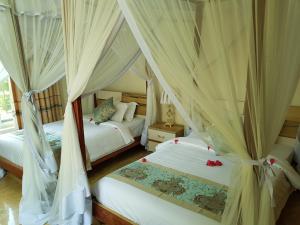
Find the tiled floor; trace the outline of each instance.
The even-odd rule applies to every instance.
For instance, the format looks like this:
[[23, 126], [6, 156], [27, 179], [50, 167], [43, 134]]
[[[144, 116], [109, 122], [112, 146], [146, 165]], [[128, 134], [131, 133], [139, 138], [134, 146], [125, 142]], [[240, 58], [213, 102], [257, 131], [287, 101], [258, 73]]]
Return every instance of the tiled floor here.
[[[17, 178], [10, 174], [7, 175], [7, 176], [0, 180], [0, 225], [14, 225], [18, 224], [18, 206], [21, 196], [21, 180]], [[119, 168], [148, 154], [146, 151], [140, 148], [137, 148], [129, 152], [125, 153], [118, 157], [112, 160], [106, 162], [100, 165], [93, 172], [89, 174], [89, 181], [92, 186], [98, 179], [115, 170]], [[277, 225], [300, 225], [300, 191], [293, 193], [290, 197], [286, 206], [282, 213]], [[94, 221], [92, 225], [99, 225], [98, 221]]]
[[10, 174], [7, 174], [4, 178], [0, 180], [0, 224], [3, 225], [13, 225], [18, 224], [18, 207], [21, 196], [21, 180]]
[[[15, 225], [19, 224], [18, 221], [18, 210], [19, 202], [21, 198], [21, 190], [22, 192], [21, 186], [22, 184], [21, 180], [10, 174], [7, 174], [4, 178], [0, 180], [0, 225]], [[115, 170], [148, 154], [145, 150], [140, 147], [131, 150], [123, 154], [116, 158], [103, 163], [96, 168], [96, 170], [89, 173], [89, 179], [91, 186], [99, 179], [109, 173]], [[93, 225], [99, 225], [101, 224], [94, 220]]]

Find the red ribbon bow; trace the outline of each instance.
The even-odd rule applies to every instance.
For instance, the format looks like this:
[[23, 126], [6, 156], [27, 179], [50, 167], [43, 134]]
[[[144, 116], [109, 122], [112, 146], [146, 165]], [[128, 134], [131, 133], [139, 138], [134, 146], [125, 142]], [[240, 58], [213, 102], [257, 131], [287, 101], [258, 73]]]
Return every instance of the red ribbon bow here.
[[272, 158], [269, 160], [271, 165], [272, 165], [277, 162], [276, 161], [276, 160]]

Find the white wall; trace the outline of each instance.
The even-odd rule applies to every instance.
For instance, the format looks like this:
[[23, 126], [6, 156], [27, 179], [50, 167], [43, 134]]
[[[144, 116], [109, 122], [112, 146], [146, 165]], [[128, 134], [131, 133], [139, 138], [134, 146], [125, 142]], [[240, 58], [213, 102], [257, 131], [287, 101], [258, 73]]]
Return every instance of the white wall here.
[[293, 99], [291, 105], [296, 106], [300, 106], [300, 80], [299, 80], [297, 88]]
[[[129, 72], [116, 82], [105, 89], [106, 90], [125, 92], [135, 93], [142, 94], [146, 94], [146, 82], [143, 80], [134, 75]], [[91, 113], [91, 112], [93, 105], [93, 97], [91, 94], [91, 96], [82, 100], [83, 113]], [[60, 80], [61, 92], [63, 99], [63, 105], [65, 108], [65, 105], [67, 101], [67, 92], [66, 83], [65, 79]], [[300, 106], [300, 82], [299, 80], [298, 86], [293, 99], [291, 105], [296, 106]], [[166, 114], [167, 108], [165, 105], [161, 105], [161, 109], [160, 109], [162, 121], [164, 121], [166, 117]], [[184, 121], [177, 111], [176, 112], [176, 123], [185, 125]], [[241, 112], [242, 114], [243, 103], [241, 103]], [[160, 92], [161, 94], [162, 90], [160, 87]]]
[[104, 90], [114, 91], [125, 92], [133, 93], [142, 94], [146, 93], [146, 81], [134, 75], [130, 72], [129, 72], [126, 74], [117, 81], [111, 85], [105, 88]]

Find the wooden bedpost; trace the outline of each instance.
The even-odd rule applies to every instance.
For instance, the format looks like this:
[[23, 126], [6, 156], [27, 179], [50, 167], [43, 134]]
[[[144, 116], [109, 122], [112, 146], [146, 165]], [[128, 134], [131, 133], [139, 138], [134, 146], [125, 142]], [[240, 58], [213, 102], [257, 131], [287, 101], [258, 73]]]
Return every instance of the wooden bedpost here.
[[76, 100], [72, 102], [73, 110], [77, 126], [78, 135], [81, 152], [82, 157], [85, 169], [86, 169], [86, 151], [84, 135], [83, 117], [82, 113], [81, 96], [79, 96]]
[[97, 93], [94, 93], [93, 96], [94, 104], [94, 108], [98, 107], [97, 106]]

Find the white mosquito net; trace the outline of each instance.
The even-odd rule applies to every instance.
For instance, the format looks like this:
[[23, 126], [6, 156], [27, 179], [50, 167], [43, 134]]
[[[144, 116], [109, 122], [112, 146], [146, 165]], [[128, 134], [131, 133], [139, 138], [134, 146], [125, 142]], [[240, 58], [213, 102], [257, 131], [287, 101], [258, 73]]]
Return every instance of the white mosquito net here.
[[[222, 224], [275, 224], [272, 206], [272, 187], [270, 183], [270, 174], [271, 166], [267, 159], [268, 154], [278, 135], [283, 124], [284, 118], [298, 82], [300, 65], [297, 61], [300, 56], [299, 48], [300, 34], [297, 24], [300, 18], [300, 2], [295, 0], [285, 1], [271, 0], [259, 1], [217, 0], [213, 1], [171, 0], [118, 0], [121, 9], [138, 43], [148, 62], [165, 90], [188, 123], [197, 131], [204, 129], [212, 138], [215, 149], [220, 153], [230, 153], [232, 159], [236, 159], [238, 167], [235, 174], [227, 204], [223, 217]], [[300, 178], [290, 165], [277, 159], [276, 165], [282, 169], [296, 188], [300, 188]]]
[[53, 153], [46, 139], [42, 125], [40, 115], [34, 101], [32, 94], [36, 92], [42, 91], [61, 78], [64, 74], [63, 48], [59, 1], [25, 1], [6, 1], [1, 0], [0, 21], [0, 59], [4, 66], [23, 94], [22, 99], [22, 117], [24, 125], [25, 144], [23, 151], [23, 168], [22, 191], [22, 198], [20, 204], [19, 216], [21, 224], [40, 224], [45, 223], [48, 219], [48, 214], [52, 204], [56, 182], [56, 176], [57, 168]]
[[[274, 165], [269, 164], [268, 155], [278, 135], [286, 113], [300, 76], [298, 60], [300, 56], [300, 32], [297, 26], [300, 16], [300, 3], [296, 0], [266, 0], [262, 1], [218, 0], [213, 1], [191, 0], [120, 0], [116, 1], [94, 0], [76, 1], [62, 0], [62, 21], [65, 56], [65, 66], [68, 90], [68, 102], [65, 115], [60, 173], [51, 215], [51, 224], [91, 224], [91, 198], [85, 172], [80, 153], [77, 131], [71, 104], [78, 97], [83, 94], [88, 94], [104, 87], [117, 79], [132, 66], [131, 70], [138, 74], [145, 69], [143, 59], [136, 60], [142, 52], [148, 64], [147, 69], [148, 73], [141, 75], [151, 84], [154, 74], [186, 122], [196, 131], [204, 131], [211, 136], [215, 149], [222, 154], [226, 154], [237, 162], [237, 166], [223, 218], [222, 224], [235, 224], [256, 225], [275, 224], [272, 206], [272, 188], [268, 174], [272, 166], [280, 167], [295, 187], [300, 188], [300, 178], [288, 163], [277, 159]], [[8, 53], [13, 63], [1, 60], [9, 72], [24, 74], [30, 67], [23, 67], [23, 60], [18, 50], [19, 41], [8, 41], [13, 51]], [[11, 10], [5, 1], [1, 0], [2, 8]], [[3, 26], [12, 33], [17, 32], [14, 27]], [[14, 19], [6, 16], [5, 19], [13, 25]], [[149, 106], [148, 110], [156, 114], [155, 110]], [[24, 84], [26, 92], [27, 83], [21, 80]]]

